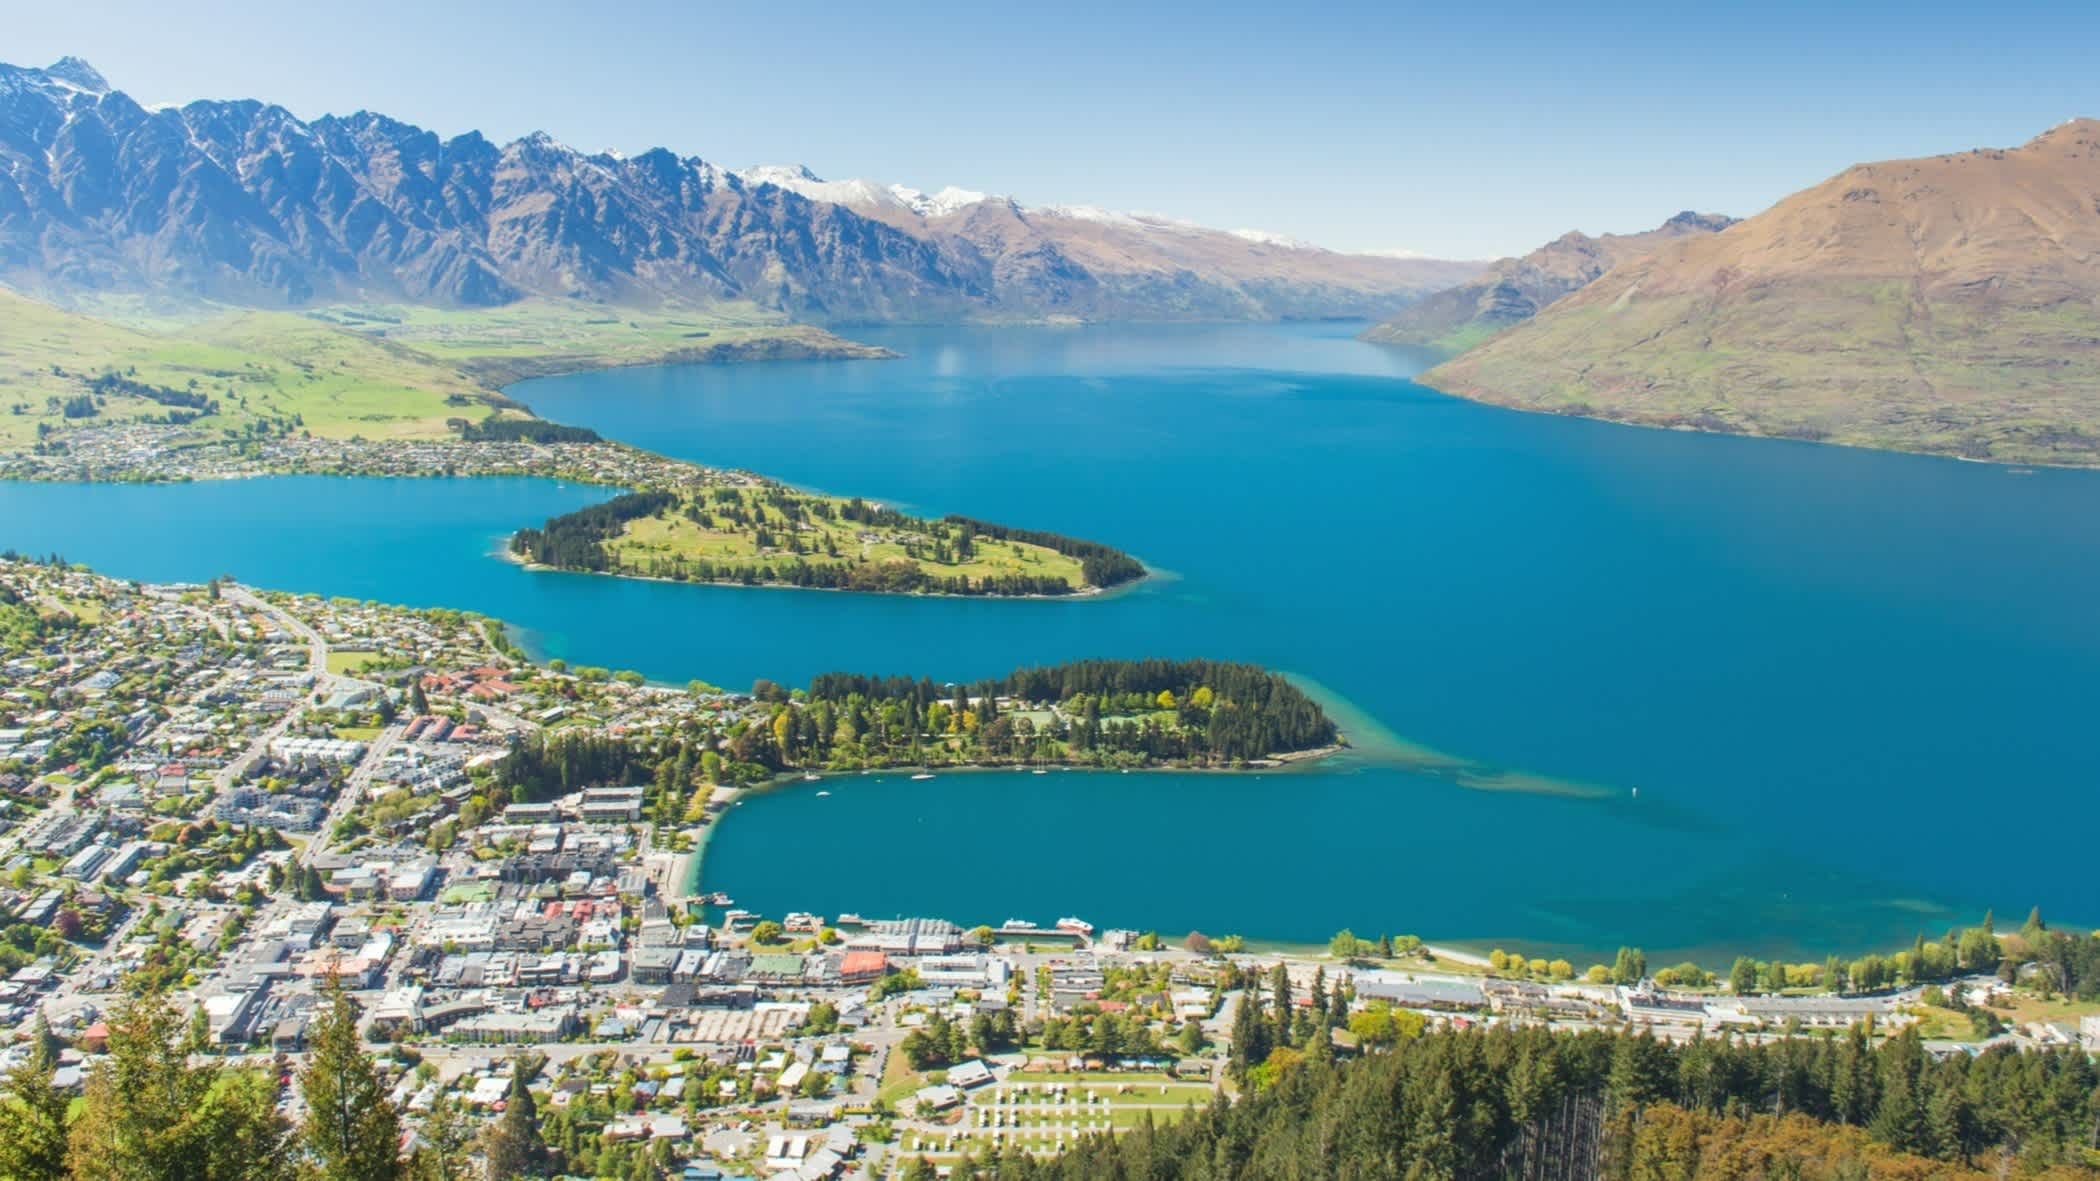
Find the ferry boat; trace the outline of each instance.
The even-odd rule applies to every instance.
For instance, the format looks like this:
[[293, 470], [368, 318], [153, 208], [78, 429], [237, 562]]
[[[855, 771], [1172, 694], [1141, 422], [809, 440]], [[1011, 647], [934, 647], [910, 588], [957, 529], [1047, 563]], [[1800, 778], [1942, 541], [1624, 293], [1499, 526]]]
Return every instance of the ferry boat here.
[[724, 914], [724, 924], [732, 929], [749, 926], [756, 924], [758, 917], [754, 912], [742, 909], [731, 909]]
[[845, 912], [837, 916], [835, 926], [850, 926], [859, 927], [866, 926], [866, 920], [856, 912]]
[[1082, 935], [1091, 935], [1095, 929], [1093, 925], [1081, 919], [1073, 917], [1066, 917], [1058, 919], [1055, 925], [1056, 929]]
[[784, 917], [783, 929], [790, 932], [816, 932], [823, 926], [821, 917], [805, 912], [793, 912]]

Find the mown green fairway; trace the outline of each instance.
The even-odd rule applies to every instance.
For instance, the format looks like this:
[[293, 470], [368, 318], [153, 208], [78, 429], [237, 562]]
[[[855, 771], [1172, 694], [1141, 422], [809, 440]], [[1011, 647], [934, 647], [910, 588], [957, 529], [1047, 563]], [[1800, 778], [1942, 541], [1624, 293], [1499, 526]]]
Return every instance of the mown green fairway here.
[[[1085, 586], [1081, 562], [1047, 547], [1019, 541], [974, 540], [964, 556], [945, 536], [955, 531], [940, 522], [920, 523], [928, 530], [939, 530], [944, 537], [845, 520], [846, 499], [773, 489], [713, 489], [703, 502], [687, 501], [680, 507], [630, 521], [607, 548], [622, 568], [640, 573], [668, 573], [680, 562], [707, 562], [718, 566], [803, 561], [813, 565], [880, 566], [903, 562], [940, 578], [968, 577], [974, 581], [1018, 576], [1058, 579], [1075, 590]], [[782, 509], [782, 497], [794, 506], [792, 520]]]

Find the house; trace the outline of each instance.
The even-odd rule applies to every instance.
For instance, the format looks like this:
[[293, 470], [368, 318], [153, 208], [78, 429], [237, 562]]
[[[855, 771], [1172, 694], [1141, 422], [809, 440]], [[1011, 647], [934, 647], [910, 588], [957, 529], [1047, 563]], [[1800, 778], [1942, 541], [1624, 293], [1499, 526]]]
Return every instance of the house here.
[[1420, 977], [1396, 972], [1371, 971], [1358, 973], [1354, 982], [1358, 1000], [1383, 1000], [1399, 1007], [1447, 1010], [1475, 1010], [1487, 1007], [1488, 999], [1482, 988], [1473, 982], [1449, 977]]
[[877, 950], [851, 950], [846, 952], [839, 964], [837, 971], [840, 982], [847, 985], [863, 985], [872, 983], [888, 973], [888, 959], [886, 954]]
[[769, 1170], [798, 1169], [810, 1154], [814, 1146], [811, 1137], [804, 1135], [775, 1135], [768, 1138], [764, 1163]]
[[948, 1085], [964, 1090], [992, 1083], [996, 1079], [990, 1068], [981, 1060], [974, 1059], [952, 1066], [947, 1073]]
[[638, 822], [641, 816], [644, 789], [640, 787], [586, 789], [582, 794], [582, 801], [578, 809], [579, 818], [589, 824], [618, 824]]
[[960, 1106], [963, 1100], [961, 1092], [951, 1085], [937, 1085], [919, 1089], [914, 1096], [918, 1110], [921, 1115], [948, 1110]]

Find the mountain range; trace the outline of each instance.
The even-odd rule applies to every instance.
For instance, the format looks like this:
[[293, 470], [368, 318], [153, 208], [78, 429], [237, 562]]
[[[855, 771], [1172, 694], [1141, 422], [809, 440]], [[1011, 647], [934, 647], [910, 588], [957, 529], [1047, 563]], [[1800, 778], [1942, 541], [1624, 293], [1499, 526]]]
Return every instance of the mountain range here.
[[1661, 425], [1794, 437], [2023, 462], [2100, 463], [2100, 121], [2081, 119], [2059, 125], [2022, 146], [1858, 165], [1718, 233], [1681, 237], [1623, 264], [1541, 312], [1426, 374], [1423, 381], [1449, 392], [1513, 406]]
[[578, 152], [539, 132], [501, 145], [473, 131], [449, 138], [369, 111], [306, 121], [263, 101], [205, 101], [148, 109], [112, 87], [88, 64], [70, 57], [42, 70], [0, 65], [0, 283], [59, 302], [90, 292], [153, 292], [268, 308], [371, 299], [482, 307], [538, 296], [638, 305], [745, 301], [814, 321], [1078, 318], [1252, 319], [1380, 315], [1472, 274], [1477, 264], [1342, 254], [1259, 234], [1217, 231], [1160, 218], [1047, 207], [951, 189], [930, 196], [858, 182], [830, 186], [799, 167], [735, 171], [659, 148], [633, 156]]
[[1675, 238], [1717, 232], [1734, 223], [1733, 217], [1687, 211], [1675, 215], [1655, 229], [1639, 233], [1590, 236], [1575, 230], [1521, 257], [1501, 259], [1466, 283], [1424, 297], [1362, 334], [1366, 340], [1460, 351], [1535, 315], [1546, 306], [1594, 281], [1616, 266], [1640, 256]]

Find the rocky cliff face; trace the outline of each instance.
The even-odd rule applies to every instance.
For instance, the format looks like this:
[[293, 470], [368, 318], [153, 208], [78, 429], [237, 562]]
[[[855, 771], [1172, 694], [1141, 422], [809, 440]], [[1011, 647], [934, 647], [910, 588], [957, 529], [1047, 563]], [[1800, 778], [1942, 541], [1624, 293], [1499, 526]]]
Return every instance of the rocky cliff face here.
[[579, 153], [541, 134], [499, 145], [473, 132], [448, 139], [372, 112], [303, 122], [282, 108], [256, 101], [204, 101], [148, 111], [74, 58], [42, 70], [0, 66], [0, 282], [59, 300], [82, 291], [156, 291], [266, 307], [371, 299], [490, 306], [532, 294], [631, 303], [743, 299], [813, 320], [1087, 317], [1176, 318], [1380, 314], [1443, 282], [1453, 265], [1417, 260], [1393, 267], [1320, 250], [1267, 270], [1236, 258], [1152, 255], [1136, 262], [1080, 245], [1052, 219], [982, 202], [927, 219], [801, 193], [792, 176], [743, 176], [659, 148], [635, 157]]
[[1676, 238], [1715, 233], [1735, 223], [1731, 217], [1686, 211], [1670, 218], [1656, 229], [1634, 234], [1592, 236], [1573, 231], [1522, 257], [1500, 260], [1464, 284], [1425, 296], [1389, 320], [1365, 332], [1364, 339], [1454, 350], [1464, 349], [1537, 314], [1545, 307], [1593, 282], [1614, 267], [1641, 256]]

